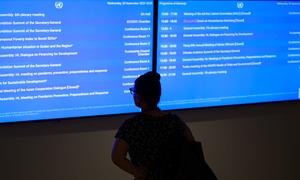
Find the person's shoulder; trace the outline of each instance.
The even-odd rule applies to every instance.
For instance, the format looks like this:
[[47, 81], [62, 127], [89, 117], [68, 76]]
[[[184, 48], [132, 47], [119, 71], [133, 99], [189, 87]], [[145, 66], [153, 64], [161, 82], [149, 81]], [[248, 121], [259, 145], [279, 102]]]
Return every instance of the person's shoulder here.
[[177, 114], [171, 113], [170, 112], [166, 114], [165, 117], [171, 120], [177, 121], [181, 121], [181, 119]]
[[137, 123], [143, 118], [143, 114], [139, 113], [140, 114], [137, 114], [127, 119], [123, 122], [123, 125], [132, 125]]
[[128, 143], [130, 143], [130, 138], [131, 136], [135, 131], [138, 126], [138, 125], [137, 121], [138, 122], [139, 117], [138, 116], [140, 115], [136, 115], [134, 116], [129, 118], [125, 120], [119, 128], [117, 134], [116, 133], [115, 137], [118, 138], [125, 140]]
[[180, 127], [184, 127], [186, 123], [176, 114], [172, 113], [168, 113], [167, 118], [168, 116], [169, 121], [173, 123], [174, 124], [175, 124]]

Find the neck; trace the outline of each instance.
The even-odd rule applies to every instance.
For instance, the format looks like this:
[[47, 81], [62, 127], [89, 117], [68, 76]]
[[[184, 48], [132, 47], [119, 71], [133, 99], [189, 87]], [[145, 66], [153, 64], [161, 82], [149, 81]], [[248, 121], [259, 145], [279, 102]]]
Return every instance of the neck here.
[[142, 113], [155, 117], [160, 117], [165, 115], [168, 114], [162, 111], [157, 107], [153, 108], [149, 108], [145, 109], [142, 108]]
[[145, 107], [141, 108], [141, 110], [143, 113], [152, 112], [156, 112], [161, 110], [156, 106], [157, 107], [150, 107], [152, 108], [148, 107]]

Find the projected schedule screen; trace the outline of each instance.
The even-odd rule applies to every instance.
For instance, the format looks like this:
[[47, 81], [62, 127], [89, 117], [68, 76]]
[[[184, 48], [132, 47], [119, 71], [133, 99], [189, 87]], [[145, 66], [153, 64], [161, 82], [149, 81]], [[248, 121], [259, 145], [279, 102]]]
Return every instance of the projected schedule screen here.
[[127, 0], [122, 1], [114, 0], [88, 0], [84, 1], [76, 0], [52, 1], [22, 0], [1, 0], [0, 6], [0, 122], [7, 122], [59, 118], [122, 113], [134, 112], [138, 110], [132, 101], [128, 88], [132, 86], [136, 77], [152, 69], [152, 20], [153, 6], [152, 1], [145, 0], [141, 1]]
[[192, 1], [159, 1], [158, 42], [158, 71], [162, 76], [162, 84], [163, 92], [160, 106], [164, 109], [188, 108], [227, 105], [287, 100], [295, 100], [300, 98], [300, 1], [200, 1], [194, 0]]

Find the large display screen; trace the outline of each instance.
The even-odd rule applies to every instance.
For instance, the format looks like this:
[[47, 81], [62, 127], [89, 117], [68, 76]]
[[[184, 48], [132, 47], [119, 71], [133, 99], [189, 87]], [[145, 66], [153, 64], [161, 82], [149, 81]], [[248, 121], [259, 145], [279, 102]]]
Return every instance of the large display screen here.
[[300, 1], [204, 1], [200, 0], [172, 1], [160, 0], [158, 4], [158, 63], [158, 71], [162, 76], [162, 84], [163, 92], [160, 106], [164, 109], [172, 109], [217, 106], [252, 103], [300, 99]]
[[125, 113], [138, 111], [133, 102], [128, 90], [133, 84], [136, 77], [152, 69], [152, 46], [153, 2], [149, 0], [138, 1], [132, 0], [59, 0], [55, 1], [49, 0], [42, 1], [36, 0], [0, 0], [0, 122], [7, 122], [61, 118]]

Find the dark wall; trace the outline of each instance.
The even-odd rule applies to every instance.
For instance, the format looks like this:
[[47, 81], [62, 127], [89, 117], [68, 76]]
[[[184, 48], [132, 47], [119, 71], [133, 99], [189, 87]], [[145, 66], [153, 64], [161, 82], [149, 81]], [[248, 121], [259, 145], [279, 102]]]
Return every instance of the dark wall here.
[[[219, 178], [223, 180], [247, 180], [262, 179], [266, 180], [300, 179], [299, 169], [300, 135], [300, 102], [288, 102], [286, 103], [279, 103], [218, 108], [179, 111], [175, 112], [187, 121], [197, 140], [203, 141], [205, 155], [208, 162]], [[115, 132], [120, 123], [130, 115], [125, 116], [114, 116], [62, 121], [48, 121], [31, 123], [0, 125], [0, 179], [7, 180], [83, 180], [94, 180], [132, 179], [130, 176], [120, 170], [111, 163], [110, 152]]]

